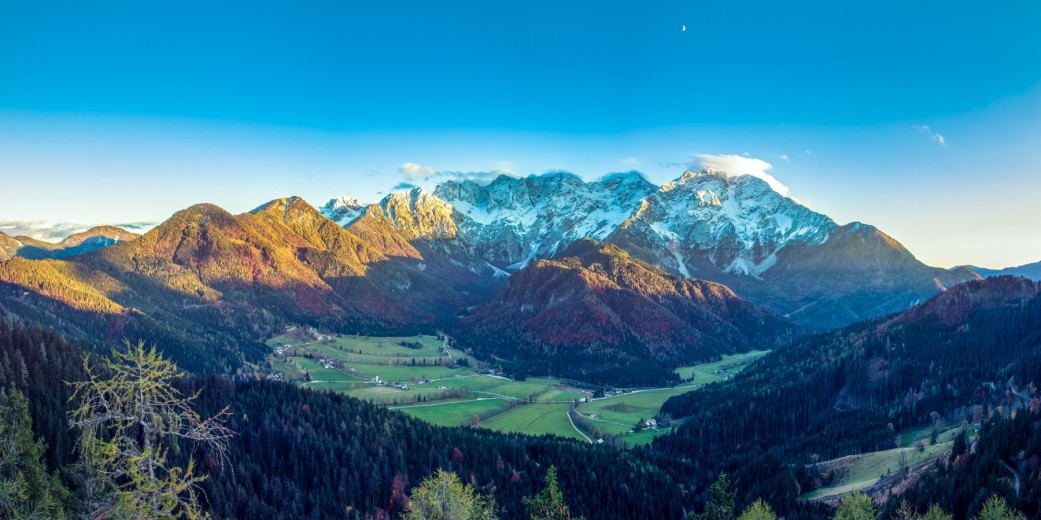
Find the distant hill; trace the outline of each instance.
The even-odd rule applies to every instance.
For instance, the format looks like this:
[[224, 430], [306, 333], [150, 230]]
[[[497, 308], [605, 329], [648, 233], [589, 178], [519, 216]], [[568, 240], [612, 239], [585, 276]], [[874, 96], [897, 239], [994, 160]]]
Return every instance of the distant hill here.
[[775, 348], [790, 339], [797, 328], [783, 319], [740, 298], [723, 285], [671, 275], [635, 258], [614, 245], [584, 239], [574, 242], [553, 259], [534, 262], [510, 277], [505, 286], [455, 328], [459, 344], [483, 355], [500, 359], [514, 372], [550, 374], [603, 383], [653, 385], [676, 379], [673, 369], [680, 365], [709, 360], [722, 354], [758, 348]]
[[1008, 275], [1020, 276], [1037, 281], [1041, 280], [1041, 260], [1039, 262], [1001, 269], [990, 269], [973, 266], [963, 266], [985, 277]]
[[98, 226], [83, 232], [72, 234], [57, 243], [47, 242], [24, 236], [11, 237], [0, 232], [0, 261], [17, 256], [32, 259], [60, 259], [89, 252], [121, 242], [135, 240], [139, 235], [123, 229], [111, 226]]

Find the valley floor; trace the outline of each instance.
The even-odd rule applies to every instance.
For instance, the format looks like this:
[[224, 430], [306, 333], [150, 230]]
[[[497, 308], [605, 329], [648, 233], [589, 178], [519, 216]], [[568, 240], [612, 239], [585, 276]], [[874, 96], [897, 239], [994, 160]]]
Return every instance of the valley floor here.
[[465, 425], [534, 435], [551, 434], [586, 442], [615, 441], [627, 445], [647, 444], [656, 436], [671, 430], [671, 420], [659, 421], [661, 405], [670, 397], [695, 390], [706, 384], [726, 379], [767, 352], [757, 351], [727, 356], [716, 362], [676, 369], [686, 383], [675, 387], [628, 389], [611, 389], [595, 399], [592, 389], [578, 387], [558, 379], [530, 377], [520, 382], [481, 367], [479, 360], [447, 345], [446, 339], [431, 336], [383, 337], [324, 335], [310, 329], [296, 328], [269, 341], [272, 352], [268, 358], [274, 372], [268, 377], [287, 380], [310, 388], [334, 391], [373, 402], [381, 403], [436, 425], [449, 426]]

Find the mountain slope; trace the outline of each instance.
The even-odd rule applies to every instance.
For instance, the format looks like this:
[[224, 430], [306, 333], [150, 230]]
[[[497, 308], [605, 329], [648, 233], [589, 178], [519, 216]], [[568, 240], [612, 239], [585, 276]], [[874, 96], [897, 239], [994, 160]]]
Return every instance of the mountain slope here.
[[553, 374], [602, 383], [656, 384], [674, 379], [673, 368], [738, 350], [779, 347], [792, 328], [783, 320], [734, 295], [727, 287], [714, 283], [677, 277], [634, 259], [616, 246], [585, 239], [576, 241], [552, 260], [536, 261], [510, 277], [505, 286], [456, 328], [457, 341], [478, 353], [502, 359], [512, 371]]
[[925, 266], [899, 243], [872, 226], [856, 223], [840, 226], [827, 217], [773, 191], [763, 180], [749, 176], [731, 177], [719, 171], [688, 172], [647, 199], [637, 211], [607, 238], [644, 260], [678, 274], [725, 283], [741, 295], [766, 306], [813, 330], [824, 330], [906, 308], [951, 285], [974, 278], [971, 274]]
[[[439, 468], [458, 473], [462, 479], [472, 479], [488, 494], [494, 495], [506, 518], [527, 518], [522, 498], [541, 490], [547, 466], [554, 465], [560, 470], [560, 485], [573, 512], [589, 518], [645, 519], [644, 512], [654, 508], [659, 518], [681, 519], [690, 500], [681, 483], [685, 478], [675, 465], [650, 453], [616, 449], [547, 436], [534, 437], [475, 428], [439, 427], [360, 399], [269, 381], [233, 381], [219, 376], [178, 378], [175, 384], [185, 395], [200, 394], [193, 407], [203, 417], [219, 415], [227, 406], [234, 412], [227, 425], [236, 432], [227, 442], [224, 464], [213, 464], [221, 456], [187, 443], [171, 447], [169, 461], [182, 468], [193, 459], [197, 473], [205, 477], [199, 497], [206, 512], [217, 518], [231, 518], [284, 520], [306, 518], [400, 518], [404, 504], [403, 495]], [[28, 399], [35, 435], [47, 443], [46, 459], [51, 470], [70, 466], [78, 460], [74, 444], [80, 430], [68, 427], [68, 412], [77, 405], [68, 382], [84, 381], [83, 347], [39, 326], [25, 327], [0, 314], [0, 389], [14, 386]]]
[[[458, 227], [453, 219], [453, 208], [441, 199], [418, 188], [405, 192], [390, 193], [378, 203], [362, 207], [346, 223], [347, 230], [390, 257], [414, 260], [416, 266], [431, 277], [449, 285], [447, 291], [459, 294], [467, 305], [454, 307], [456, 310], [481, 302], [499, 287], [507, 274], [480, 258], [460, 239]], [[322, 210], [328, 216], [336, 216], [336, 212], [328, 213], [329, 203]]]
[[[797, 466], [848, 455], [892, 448], [899, 437], [911, 429], [932, 426], [937, 419], [955, 425], [1030, 405], [1032, 388], [1041, 382], [1041, 284], [1014, 277], [998, 277], [961, 284], [907, 311], [861, 323], [830, 333], [808, 337], [766, 356], [730, 380], [667, 401], [661, 411], [685, 419], [676, 434], [655, 439], [655, 448], [669, 455], [687, 458], [722, 469], [756, 466], [758, 460], [783, 455], [782, 463]], [[799, 479], [798, 487], [772, 481], [770, 487], [809, 490], [820, 483], [814, 475], [791, 472], [784, 478]]]
[[1, 232], [0, 233], [0, 262], [5, 261], [17, 255], [17, 251], [23, 244], [19, 241]]

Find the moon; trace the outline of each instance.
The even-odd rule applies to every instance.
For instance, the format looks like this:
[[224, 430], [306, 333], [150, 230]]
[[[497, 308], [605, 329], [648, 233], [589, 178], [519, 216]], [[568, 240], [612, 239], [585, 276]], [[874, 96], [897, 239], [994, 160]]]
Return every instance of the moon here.
[[686, 26], [684, 25], [680, 26], [682, 27], [681, 32], [685, 32], [686, 30]]

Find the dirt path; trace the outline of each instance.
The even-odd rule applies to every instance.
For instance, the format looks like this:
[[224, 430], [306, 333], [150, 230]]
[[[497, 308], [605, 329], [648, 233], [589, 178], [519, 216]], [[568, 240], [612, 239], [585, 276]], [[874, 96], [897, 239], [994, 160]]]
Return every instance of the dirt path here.
[[408, 408], [428, 407], [435, 406], [442, 406], [477, 401], [500, 400], [499, 398], [477, 398], [473, 399], [459, 400], [452, 401], [418, 405], [408, 405], [392, 407], [387, 408], [391, 410], [396, 410]]
[[594, 443], [592, 439], [589, 437], [575, 425], [570, 413], [572, 411], [572, 407], [567, 410], [567, 416], [572, 427], [590, 443]]

